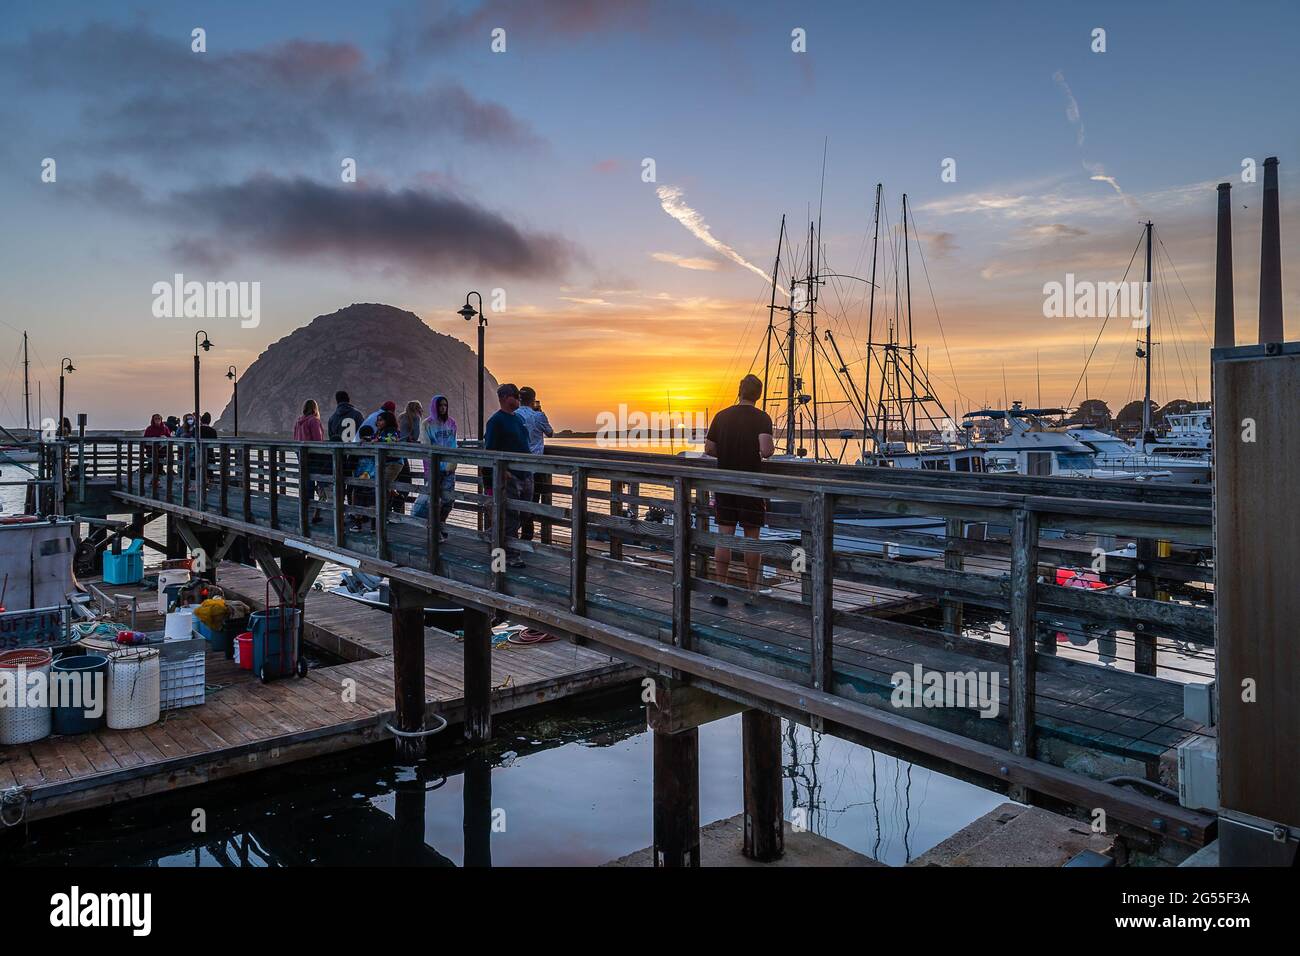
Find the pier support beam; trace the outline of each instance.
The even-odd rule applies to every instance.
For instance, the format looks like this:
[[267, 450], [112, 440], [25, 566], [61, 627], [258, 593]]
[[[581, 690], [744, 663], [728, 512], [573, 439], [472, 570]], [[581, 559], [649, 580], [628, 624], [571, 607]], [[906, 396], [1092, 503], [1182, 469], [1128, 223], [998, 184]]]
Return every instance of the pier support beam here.
[[673, 733], [653, 731], [653, 859], [655, 867], [698, 867], [700, 863], [698, 737], [698, 727]]
[[[395, 682], [395, 727], [402, 732], [416, 732], [424, 729], [424, 603], [422, 591], [393, 579], [390, 583], [390, 601], [393, 643], [393, 663]], [[397, 759], [405, 763], [412, 763], [425, 756], [427, 737], [395, 737]]]
[[483, 743], [491, 738], [491, 620], [489, 614], [479, 609], [466, 607], [464, 613], [464, 674], [465, 712], [464, 731], [466, 740], [473, 746]]
[[[944, 566], [946, 570], [963, 570], [963, 556], [957, 545], [964, 536], [965, 523], [961, 519], [947, 518], [945, 524], [945, 539]], [[960, 635], [963, 631], [963, 622], [964, 610], [962, 602], [944, 598], [941, 602], [945, 633]]]
[[781, 721], [779, 717], [752, 708], [744, 712], [742, 719], [743, 747], [744, 831], [743, 853], [747, 857], [764, 863], [780, 859], [784, 852]]

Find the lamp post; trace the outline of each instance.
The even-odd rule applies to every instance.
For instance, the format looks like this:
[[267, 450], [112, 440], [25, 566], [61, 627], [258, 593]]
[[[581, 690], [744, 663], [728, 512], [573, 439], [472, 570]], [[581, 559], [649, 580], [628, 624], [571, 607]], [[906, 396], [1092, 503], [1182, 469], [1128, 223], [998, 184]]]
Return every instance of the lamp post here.
[[63, 428], [64, 416], [65, 374], [76, 371], [70, 358], [64, 357], [60, 363], [58, 418], [56, 425], [56, 436], [60, 438], [66, 437]]
[[213, 347], [205, 330], [196, 331], [195, 341], [194, 364], [194, 418], [195, 436], [197, 439], [201, 413], [200, 406], [200, 349], [207, 352]]
[[236, 367], [233, 364], [229, 366], [226, 377], [232, 381], [233, 397], [234, 427], [234, 437], [239, 437], [239, 417], [238, 394], [238, 384]]
[[[457, 312], [467, 321], [472, 321], [476, 315], [479, 319], [478, 330], [477, 373], [477, 436], [481, 444], [483, 440], [484, 426], [484, 400], [483, 396], [484, 382], [484, 354], [486, 318], [482, 311], [482, 301], [481, 294], [476, 291], [472, 291], [467, 294], [465, 305]], [[470, 296], [478, 296], [478, 307], [477, 312], [470, 304]]]

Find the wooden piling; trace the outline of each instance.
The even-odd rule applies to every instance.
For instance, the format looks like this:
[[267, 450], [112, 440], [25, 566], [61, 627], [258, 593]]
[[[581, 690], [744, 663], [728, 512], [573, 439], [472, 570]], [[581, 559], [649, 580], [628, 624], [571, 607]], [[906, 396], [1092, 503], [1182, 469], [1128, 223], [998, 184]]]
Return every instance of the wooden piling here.
[[653, 731], [653, 859], [655, 867], [698, 867], [700, 863], [698, 738], [698, 728], [692, 728], [674, 733]]
[[779, 717], [751, 708], [742, 714], [744, 817], [743, 854], [762, 863], [780, 859], [784, 851], [781, 721]]
[[[1009, 722], [1010, 750], [1019, 757], [1034, 757], [1035, 689], [1036, 685], [1035, 650], [1038, 536], [1039, 525], [1037, 513], [1018, 508], [1013, 514], [1012, 533], [1010, 631], [1008, 652], [1010, 709]], [[1012, 799], [1024, 800], [1028, 795], [1019, 787], [1012, 787]]]
[[[944, 566], [946, 570], [963, 571], [963, 556], [959, 546], [963, 536], [965, 524], [961, 519], [949, 518], [945, 522], [945, 539]], [[945, 633], [959, 635], [963, 633], [964, 615], [962, 602], [950, 599], [943, 599], [941, 603], [943, 614]]]
[[[415, 732], [424, 729], [424, 655], [423, 592], [395, 579], [390, 581], [390, 603], [392, 624], [395, 707], [394, 727], [403, 732]], [[422, 758], [426, 751], [426, 737], [395, 737], [397, 759], [410, 763]]]
[[[1134, 580], [1134, 597], [1149, 599], [1155, 598], [1155, 580], [1152, 567], [1156, 557], [1156, 542], [1150, 538], [1138, 538], [1137, 543], [1137, 554], [1138, 570]], [[1144, 629], [1140, 621], [1134, 628], [1134, 669], [1135, 673], [1153, 676], [1157, 673], [1155, 635]]]
[[466, 740], [475, 746], [491, 739], [491, 622], [488, 612], [466, 607], [464, 614], [464, 680], [465, 712], [464, 731]]

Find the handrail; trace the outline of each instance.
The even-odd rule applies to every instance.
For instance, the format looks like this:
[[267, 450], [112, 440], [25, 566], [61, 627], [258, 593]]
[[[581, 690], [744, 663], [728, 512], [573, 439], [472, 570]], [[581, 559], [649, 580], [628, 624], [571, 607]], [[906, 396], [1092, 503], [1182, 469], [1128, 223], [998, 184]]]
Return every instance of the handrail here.
[[[1208, 532], [1212, 525], [1212, 509], [1207, 505], [1186, 505], [1053, 496], [999, 491], [946, 490], [925, 486], [830, 478], [796, 477], [766, 473], [716, 471], [704, 477], [697, 466], [617, 459], [605, 460], [551, 454], [537, 455], [468, 448], [438, 448], [438, 453], [447, 459], [489, 470], [498, 461], [534, 472], [567, 472], [583, 467], [589, 475], [618, 476], [634, 471], [638, 479], [658, 478], [667, 486], [678, 476], [704, 482], [707, 487], [734, 485], [770, 492], [765, 497], [781, 498], [783, 491], [792, 501], [818, 494], [833, 494], [864, 502], [903, 502], [929, 506], [943, 514], [970, 513], [981, 510], [1012, 510], [1023, 508], [1040, 514], [1127, 521], [1131, 519], [1153, 529], [1166, 524], [1171, 535], [1194, 528], [1207, 532], [1200, 539], [1208, 542]], [[219, 437], [202, 440], [202, 447], [280, 448], [297, 452], [304, 444], [293, 440]], [[193, 446], [194, 439], [158, 438], [124, 435], [87, 437], [86, 445], [126, 442], [144, 445]], [[371, 456], [375, 446], [355, 443], [310, 442], [310, 450], [327, 454], [337, 449], [346, 454]], [[427, 456], [432, 446], [416, 443], [382, 443], [386, 455], [419, 459]], [[1053, 479], [1062, 482], [1084, 481], [1088, 479]], [[1058, 521], [1046, 523], [1046, 527], [1058, 527]]]

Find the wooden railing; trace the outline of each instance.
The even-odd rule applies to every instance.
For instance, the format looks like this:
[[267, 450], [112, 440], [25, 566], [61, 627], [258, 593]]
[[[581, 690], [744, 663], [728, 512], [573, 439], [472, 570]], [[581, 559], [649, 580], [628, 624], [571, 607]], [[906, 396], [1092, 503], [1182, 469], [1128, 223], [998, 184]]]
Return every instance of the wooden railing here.
[[[790, 474], [729, 472], [663, 459], [554, 454], [536, 456], [411, 444], [339, 444], [227, 438], [200, 442], [123, 436], [89, 439], [71, 455], [88, 473], [109, 476], [123, 501], [282, 542], [299, 542], [426, 587], [536, 621], [732, 693], [746, 694], [821, 718], [956, 754], [936, 727], [904, 728], [878, 715], [891, 676], [880, 668], [900, 642], [1006, 667], [1007, 724], [999, 759], [972, 742], [963, 750], [966, 766], [993, 767], [1045, 789], [1069, 789], [1034, 761], [1043, 674], [1071, 677], [1102, 662], [1104, 640], [1130, 682], [1180, 664], [1157, 654], [1170, 647], [1207, 649], [1213, 644], [1211, 517], [1205, 494], [1156, 490], [1148, 501], [1080, 498], [1077, 482], [1055, 496], [1050, 480], [1035, 480], [1032, 494], [1011, 492], [1003, 479], [987, 489], [908, 483], [896, 474], [881, 482], [870, 468]], [[770, 504], [765, 538], [723, 537], [709, 519], [709, 497], [720, 493], [761, 497]], [[714, 547], [760, 556], [771, 589], [758, 593], [708, 575]], [[525, 570], [517, 574], [504, 565], [508, 512], [541, 525]], [[540, 501], [507, 499], [507, 472], [511, 469], [548, 477]], [[1100, 572], [1103, 588], [1062, 586], [1053, 575], [1061, 567]], [[445, 465], [456, 469], [452, 519], [438, 521], [443, 491], [435, 477]], [[428, 497], [428, 512], [420, 519], [391, 508], [392, 495]], [[862, 638], [880, 643], [857, 685], [849, 678]], [[1058, 654], [1057, 633], [1091, 635]], [[1106, 555], [1128, 541], [1154, 543], [1130, 555]], [[920, 614], [902, 621], [881, 618], [894, 604]], [[1179, 601], [1146, 597], [1177, 588], [1184, 591]], [[1124, 801], [1150, 815], [1149, 802], [1126, 794]], [[728, 608], [692, 599], [698, 595], [728, 599]], [[328, 492], [315, 498], [302, 492], [307, 482]], [[899, 519], [921, 519], [933, 534]]]

